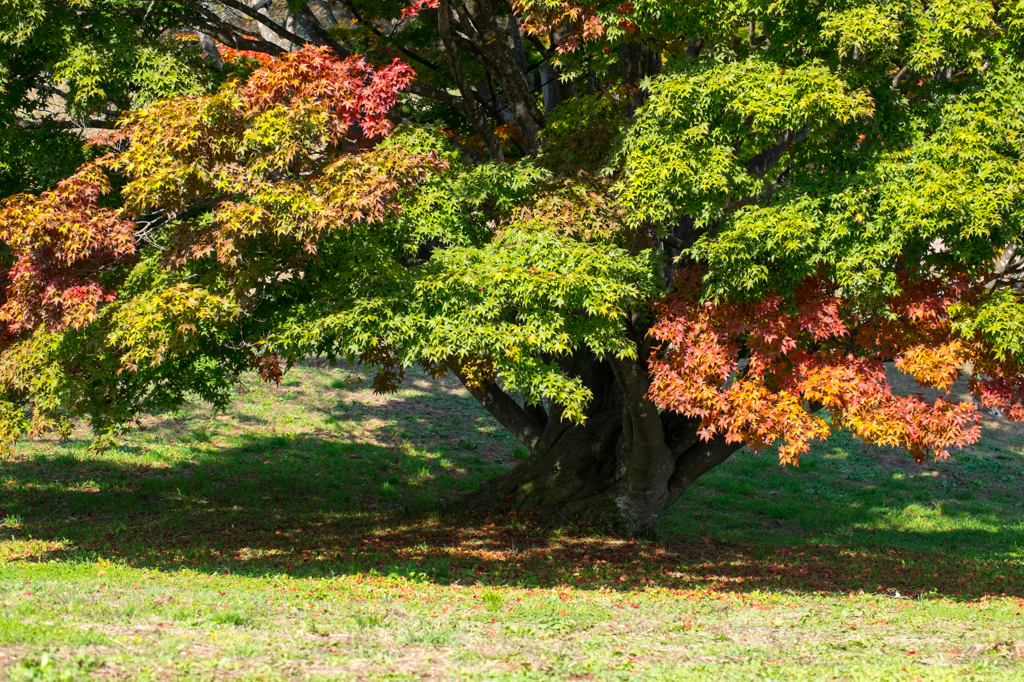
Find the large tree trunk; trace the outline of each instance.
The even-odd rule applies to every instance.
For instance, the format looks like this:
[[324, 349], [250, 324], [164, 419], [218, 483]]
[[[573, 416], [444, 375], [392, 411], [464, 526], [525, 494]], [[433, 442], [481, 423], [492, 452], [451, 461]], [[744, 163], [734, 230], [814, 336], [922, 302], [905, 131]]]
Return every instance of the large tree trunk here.
[[495, 385], [469, 388], [482, 405], [530, 449], [530, 457], [508, 472], [488, 482], [462, 500], [471, 508], [492, 510], [513, 509], [534, 509], [559, 522], [599, 523], [627, 536], [643, 532], [702, 475], [722, 462], [741, 446], [717, 438], [705, 443], [696, 436], [699, 421], [660, 411], [645, 397], [650, 383], [643, 361], [616, 360], [594, 361], [574, 371], [595, 395], [583, 425], [561, 419], [558, 405], [552, 407], [549, 414], [539, 408], [521, 406]]

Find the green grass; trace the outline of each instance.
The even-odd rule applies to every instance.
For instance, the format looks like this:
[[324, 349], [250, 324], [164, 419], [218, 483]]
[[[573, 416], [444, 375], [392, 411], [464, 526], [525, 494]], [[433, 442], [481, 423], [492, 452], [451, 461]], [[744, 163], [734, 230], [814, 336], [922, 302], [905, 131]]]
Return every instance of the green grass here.
[[438, 508], [526, 455], [452, 380], [433, 381], [417, 375], [395, 396], [372, 396], [358, 371], [311, 366], [294, 369], [280, 387], [248, 383], [227, 413], [213, 416], [201, 405], [152, 420], [115, 450], [91, 454], [81, 433], [69, 441], [27, 443], [0, 464], [0, 680], [152, 679], [367, 679], [1012, 680], [1024, 679], [1024, 430], [989, 422], [982, 443], [943, 462], [918, 466], [904, 456], [855, 443], [842, 434], [817, 448], [795, 468], [781, 468], [771, 454], [740, 453], [700, 481], [645, 539], [619, 540], [585, 528], [557, 528], [526, 514], [495, 517], [440, 516]]

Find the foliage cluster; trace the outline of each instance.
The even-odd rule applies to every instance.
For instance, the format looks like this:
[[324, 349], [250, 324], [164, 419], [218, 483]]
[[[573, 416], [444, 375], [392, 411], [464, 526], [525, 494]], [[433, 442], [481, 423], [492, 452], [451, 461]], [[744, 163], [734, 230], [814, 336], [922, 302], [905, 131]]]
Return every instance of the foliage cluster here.
[[[222, 406], [231, 381], [248, 368], [275, 379], [285, 365], [312, 354], [358, 359], [379, 368], [378, 388], [392, 390], [410, 365], [460, 373], [480, 395], [500, 394], [524, 443], [550, 422], [584, 424], [602, 402], [588, 368], [612, 362], [619, 384], [634, 367], [644, 390], [623, 400], [696, 419], [695, 439], [765, 447], [782, 440], [781, 459], [795, 463], [811, 441], [843, 425], [870, 442], [909, 449], [916, 458], [943, 455], [978, 438], [979, 405], [1024, 418], [1024, 306], [1020, 300], [1024, 117], [1024, 5], [983, 0], [774, 2], [706, 0], [692, 3], [519, 0], [511, 5], [481, 0], [345, 3], [343, 20], [299, 2], [283, 21], [224, 0], [251, 23], [248, 29], [189, 2], [161, 4], [141, 19], [134, 1], [70, 3], [55, 9], [27, 0], [2, 36], [6, 79], [30, 84], [7, 92], [6, 113], [39, 109], [49, 74], [67, 84], [68, 111], [79, 117], [113, 107], [122, 117], [107, 154], [50, 190], [6, 198], [0, 217], [8, 277], [3, 307], [3, 431], [10, 438], [86, 415], [102, 432], [197, 394]], [[974, 403], [893, 394], [883, 369], [890, 362], [926, 387], [944, 391], [971, 366]], [[64, 36], [48, 62], [31, 62], [48, 26], [63, 26]], [[200, 58], [199, 42], [172, 37], [184, 25], [221, 41], [223, 49]]]

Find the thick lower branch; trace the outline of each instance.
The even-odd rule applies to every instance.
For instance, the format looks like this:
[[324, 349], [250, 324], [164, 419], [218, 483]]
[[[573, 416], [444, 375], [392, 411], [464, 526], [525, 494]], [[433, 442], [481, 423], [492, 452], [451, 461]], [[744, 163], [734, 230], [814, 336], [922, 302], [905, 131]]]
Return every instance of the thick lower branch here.
[[540, 440], [543, 434], [543, 425], [536, 422], [526, 410], [494, 383], [490, 383], [484, 386], [469, 381], [466, 375], [453, 367], [453, 371], [467, 389], [493, 417], [519, 441], [532, 450]]
[[743, 447], [742, 443], [729, 443], [720, 435], [710, 441], [699, 441], [681, 454], [667, 488], [668, 499], [666, 507], [672, 504], [691, 486], [702, 476], [721, 464]]

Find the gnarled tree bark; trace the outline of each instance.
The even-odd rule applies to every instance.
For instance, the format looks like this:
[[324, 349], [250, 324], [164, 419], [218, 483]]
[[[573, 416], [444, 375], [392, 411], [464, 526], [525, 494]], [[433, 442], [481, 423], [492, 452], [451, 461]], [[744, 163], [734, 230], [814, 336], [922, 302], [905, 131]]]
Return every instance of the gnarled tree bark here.
[[587, 362], [575, 363], [573, 371], [595, 395], [580, 425], [561, 418], [561, 407], [552, 404], [549, 414], [535, 406], [522, 406], [493, 383], [485, 387], [466, 385], [475, 398], [530, 451], [530, 456], [508, 472], [489, 481], [460, 501], [476, 510], [532, 509], [557, 522], [597, 523], [630, 536], [648, 530], [662, 512], [672, 505], [698, 478], [720, 464], [741, 447], [718, 437], [706, 443], [697, 436], [699, 421], [659, 410], [647, 397], [650, 380], [643, 360], [589, 358]]

